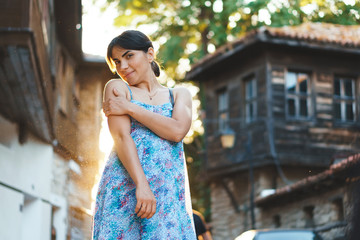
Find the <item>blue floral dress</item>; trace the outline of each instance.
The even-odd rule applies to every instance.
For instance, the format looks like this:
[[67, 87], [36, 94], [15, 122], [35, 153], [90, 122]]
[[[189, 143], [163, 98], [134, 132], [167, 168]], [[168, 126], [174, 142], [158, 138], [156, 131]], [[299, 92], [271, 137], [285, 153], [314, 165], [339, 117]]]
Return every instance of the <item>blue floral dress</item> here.
[[[136, 216], [135, 211], [136, 202], [135, 189], [135, 185], [125, 168], [117, 156], [115, 150], [110, 154], [104, 169], [102, 177], [100, 181], [96, 201], [93, 230], [93, 239], [98, 240], [125, 239], [132, 240], [143, 239], [160, 240], [171, 239], [192, 240], [196, 239], [193, 223], [189, 189], [188, 184], [186, 165], [184, 159], [183, 143], [172, 142], [159, 137], [146, 127], [134, 119], [131, 119], [131, 135], [135, 143], [140, 161], [145, 174], [156, 199], [156, 212], [151, 219], [142, 219]], [[170, 102], [160, 105], [150, 105], [132, 99], [132, 94], [129, 87], [132, 102], [148, 110], [168, 117], [172, 117], [173, 102], [172, 91], [169, 90], [170, 94]]]

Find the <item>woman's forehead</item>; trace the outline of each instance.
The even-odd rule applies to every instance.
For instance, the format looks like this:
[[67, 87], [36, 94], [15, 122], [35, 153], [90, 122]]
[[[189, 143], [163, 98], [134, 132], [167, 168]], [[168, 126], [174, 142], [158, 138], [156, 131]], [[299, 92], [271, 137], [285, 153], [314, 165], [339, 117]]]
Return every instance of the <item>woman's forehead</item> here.
[[114, 46], [112, 50], [112, 55], [116, 55], [125, 53], [127, 51], [131, 51], [133, 50], [122, 48], [123, 47]]
[[126, 49], [121, 47], [115, 46], [114, 46], [112, 50], [112, 57], [120, 57], [127, 53], [128, 52], [138, 52], [142, 50], [140, 50]]

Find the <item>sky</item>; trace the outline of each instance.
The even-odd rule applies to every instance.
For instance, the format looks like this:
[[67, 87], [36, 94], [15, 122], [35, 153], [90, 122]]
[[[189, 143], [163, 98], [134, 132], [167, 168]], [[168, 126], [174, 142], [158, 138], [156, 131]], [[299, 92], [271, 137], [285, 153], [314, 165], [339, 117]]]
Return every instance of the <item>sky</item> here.
[[82, 29], [82, 47], [84, 52], [90, 54], [102, 56], [106, 56], [106, 50], [107, 46], [112, 39], [117, 35], [119, 35], [122, 29], [114, 27], [113, 24], [114, 18], [116, 17], [117, 13], [115, 8], [108, 8], [103, 13], [101, 10], [102, 5], [107, 1], [105, 0], [100, 0], [95, 3], [91, 0], [82, 0], [83, 8]]
[[[129, 27], [116, 27], [113, 25], [114, 21], [118, 14], [116, 8], [116, 6], [112, 5], [107, 8], [104, 12], [100, 9], [106, 4], [106, 0], [96, 0], [94, 4], [94, 0], [82, 0], [83, 9], [82, 28], [82, 44], [83, 52], [94, 55], [105, 56], [107, 47], [111, 40], [115, 37], [120, 34], [124, 31], [130, 29]], [[144, 27], [140, 27], [136, 28], [148, 35], [150, 35], [154, 29], [145, 26]], [[154, 43], [155, 51], [157, 48], [156, 42]]]

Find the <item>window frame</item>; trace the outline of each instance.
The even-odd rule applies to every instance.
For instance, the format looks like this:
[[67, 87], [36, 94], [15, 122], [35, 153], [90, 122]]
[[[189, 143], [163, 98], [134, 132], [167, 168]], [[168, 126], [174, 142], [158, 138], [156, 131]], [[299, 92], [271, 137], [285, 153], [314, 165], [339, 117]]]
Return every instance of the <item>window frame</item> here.
[[[286, 119], [290, 120], [305, 121], [311, 120], [313, 116], [313, 110], [312, 87], [312, 76], [311, 72], [298, 70], [288, 69], [285, 73], [284, 80], [285, 102], [285, 111]], [[296, 77], [295, 78], [296, 82], [295, 83], [295, 91], [291, 93], [288, 89], [288, 79], [289, 73], [294, 73]], [[298, 80], [298, 75], [303, 74], [307, 76], [306, 93], [300, 91], [300, 84]], [[301, 115], [301, 108], [300, 101], [306, 99], [306, 104], [307, 116]], [[289, 105], [288, 100], [293, 98], [294, 102], [294, 111], [295, 111], [294, 115], [290, 115], [289, 110]]]
[[[244, 87], [244, 94], [245, 114], [245, 120], [246, 124], [249, 124], [256, 121], [258, 117], [258, 113], [257, 109], [258, 103], [257, 105], [258, 99], [258, 91], [257, 80], [256, 76], [253, 74], [243, 79]], [[251, 84], [251, 96], [248, 97], [248, 84]], [[250, 112], [250, 106], [252, 110], [251, 114]]]
[[[340, 123], [355, 123], [358, 119], [357, 106], [356, 98], [357, 100], [356, 83], [356, 79], [355, 77], [340, 75], [335, 75], [333, 79], [333, 91], [332, 98], [333, 102], [332, 104], [333, 114], [333, 118], [335, 122]], [[351, 80], [351, 83], [352, 97], [350, 97], [346, 96], [345, 92], [345, 88], [344, 84], [345, 80]], [[346, 117], [347, 114], [346, 109], [346, 105], [350, 103], [351, 101], [353, 113], [353, 119], [349, 121]], [[340, 81], [340, 95], [336, 95], [335, 92], [335, 83], [336, 79]], [[336, 109], [335, 105], [340, 102], [340, 118], [337, 118], [336, 113]]]
[[[227, 88], [222, 88], [216, 91], [217, 101], [217, 116], [218, 122], [217, 126], [218, 132], [222, 132], [229, 128], [229, 116], [230, 118], [229, 109], [229, 93]], [[222, 115], [224, 116], [226, 117], [222, 117]]]

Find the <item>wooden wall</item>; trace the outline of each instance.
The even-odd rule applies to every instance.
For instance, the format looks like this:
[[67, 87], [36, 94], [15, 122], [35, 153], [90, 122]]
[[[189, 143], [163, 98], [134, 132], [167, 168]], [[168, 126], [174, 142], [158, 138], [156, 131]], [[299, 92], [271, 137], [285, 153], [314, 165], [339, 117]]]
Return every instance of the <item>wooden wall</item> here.
[[[355, 123], [339, 123], [334, 120], [333, 113], [333, 82], [336, 75], [352, 76], [356, 79], [357, 89], [359, 84], [360, 71], [356, 59], [346, 54], [329, 53], [312, 50], [293, 50], [281, 51], [275, 49], [269, 52], [269, 61], [271, 76], [272, 110], [272, 114], [274, 118], [274, 136], [275, 146], [280, 162], [291, 165], [302, 164], [316, 166], [328, 166], [331, 160], [337, 156], [346, 156], [360, 151], [360, 126], [359, 117]], [[311, 80], [311, 106], [312, 114], [308, 120], [292, 120], [287, 117], [285, 111], [285, 79], [288, 69], [306, 72], [310, 75]], [[359, 96], [359, 91], [356, 92], [357, 96]], [[359, 100], [357, 104], [359, 107]]]
[[[304, 48], [294, 48], [270, 45], [261, 45], [253, 54], [234, 56], [225, 63], [216, 64], [217, 71], [212, 70], [212, 75], [208, 74], [202, 85], [206, 96], [206, 115], [205, 124], [207, 132], [207, 168], [210, 173], [218, 174], [245, 169], [248, 164], [248, 160], [252, 159], [255, 166], [274, 164], [274, 160], [278, 160], [282, 164], [289, 166], [304, 165], [302, 166], [326, 167], [336, 158], [349, 155], [360, 151], [360, 132], [359, 115], [356, 122], [343, 124], [336, 123], [333, 118], [333, 79], [336, 74], [356, 77], [357, 108], [360, 104], [359, 96], [360, 70], [358, 66], [360, 61], [358, 56], [343, 52]], [[286, 116], [285, 81], [286, 74], [289, 69], [295, 71], [306, 72], [310, 75], [311, 101], [311, 113], [309, 119], [303, 120], [290, 119]], [[229, 94], [230, 126], [236, 133], [235, 146], [231, 149], [223, 149], [221, 145], [217, 119], [217, 92], [222, 89], [227, 89]], [[257, 120], [250, 123], [245, 122], [245, 89], [244, 79], [251, 74], [255, 75], [257, 83]], [[251, 136], [250, 145], [248, 140]]]
[[[208, 170], [217, 172], [221, 168], [231, 167], [234, 170], [233, 166], [236, 165], [241, 168], [245, 168], [247, 166], [249, 159], [253, 159], [255, 165], [263, 164], [269, 160], [269, 136], [267, 132], [268, 127], [266, 123], [267, 117], [267, 108], [266, 67], [265, 55], [258, 54], [254, 57], [243, 59], [233, 59], [231, 64], [226, 68], [219, 70], [217, 75], [212, 75], [203, 85], [205, 89], [206, 97], [206, 118], [205, 122], [207, 131], [208, 149]], [[218, 90], [227, 88], [229, 96], [229, 110], [230, 126], [236, 133], [235, 146], [231, 149], [226, 149], [222, 148], [220, 140], [221, 134], [218, 129], [217, 114], [217, 94]], [[257, 119], [250, 123], [246, 123], [245, 118], [245, 101], [244, 96], [245, 90], [245, 85], [244, 80], [253, 74], [257, 80], [257, 89], [258, 103]]]

